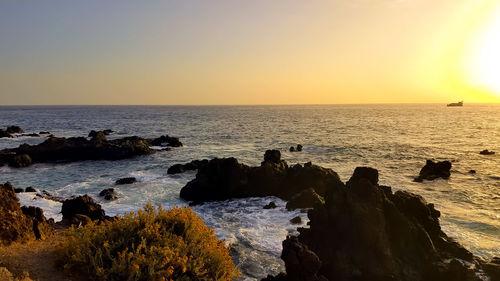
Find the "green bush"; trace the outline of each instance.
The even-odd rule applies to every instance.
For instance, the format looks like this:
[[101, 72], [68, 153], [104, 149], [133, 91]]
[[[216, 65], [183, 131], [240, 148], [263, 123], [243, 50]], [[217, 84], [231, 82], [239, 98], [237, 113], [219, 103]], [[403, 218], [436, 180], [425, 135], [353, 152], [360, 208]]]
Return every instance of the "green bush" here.
[[218, 240], [212, 229], [208, 228], [198, 216], [189, 208], [185, 207], [166, 210], [148, 205], [136, 213], [132, 212], [111, 222], [98, 224], [91, 223], [79, 229], [72, 228], [67, 231], [68, 237], [57, 249], [59, 263], [70, 269], [86, 269], [99, 280], [231, 280], [240, 274], [229, 255], [229, 247], [225, 246], [224, 241]]

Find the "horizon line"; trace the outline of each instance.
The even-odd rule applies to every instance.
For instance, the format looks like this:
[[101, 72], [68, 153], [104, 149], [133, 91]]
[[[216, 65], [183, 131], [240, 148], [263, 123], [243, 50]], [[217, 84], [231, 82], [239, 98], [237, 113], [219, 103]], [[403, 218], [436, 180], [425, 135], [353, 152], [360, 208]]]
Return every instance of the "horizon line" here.
[[[435, 104], [449, 104], [446, 102], [382, 102], [380, 103], [307, 103], [299, 104], [301, 103], [279, 104], [16, 104], [0, 105], [0, 107], [18, 107], [27, 106], [25, 107], [34, 106], [54, 106], [52, 107], [63, 106], [105, 106], [170, 106], [182, 106], [186, 107], [193, 106], [199, 107], [208, 106], [206, 107], [213, 106], [302, 106], [306, 105], [310, 106], [333, 105], [396, 105], [400, 104], [403, 105], [416, 104], [414, 105], [423, 104], [428, 104], [426, 105]], [[500, 102], [468, 102], [465, 104], [500, 104]]]

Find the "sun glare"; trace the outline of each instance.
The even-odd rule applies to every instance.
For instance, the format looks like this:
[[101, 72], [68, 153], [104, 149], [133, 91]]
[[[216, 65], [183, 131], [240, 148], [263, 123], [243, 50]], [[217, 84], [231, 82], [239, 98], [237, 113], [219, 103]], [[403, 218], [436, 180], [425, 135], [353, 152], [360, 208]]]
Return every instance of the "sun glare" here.
[[467, 58], [467, 75], [472, 83], [487, 88], [495, 94], [495, 95], [500, 96], [500, 6], [498, 6], [487, 21], [482, 30], [480, 30], [472, 41], [471, 44], [470, 52]]

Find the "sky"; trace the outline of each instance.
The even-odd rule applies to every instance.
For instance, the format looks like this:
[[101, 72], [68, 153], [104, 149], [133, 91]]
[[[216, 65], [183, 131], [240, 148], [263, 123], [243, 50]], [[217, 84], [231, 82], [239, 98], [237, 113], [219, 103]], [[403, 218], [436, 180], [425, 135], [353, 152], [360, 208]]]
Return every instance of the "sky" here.
[[89, 0], [84, 1], [52, 0], [0, 0], [0, 105], [115, 105], [196, 105], [398, 103], [500, 102], [500, 1], [494, 0], [286, 0], [169, 1]]

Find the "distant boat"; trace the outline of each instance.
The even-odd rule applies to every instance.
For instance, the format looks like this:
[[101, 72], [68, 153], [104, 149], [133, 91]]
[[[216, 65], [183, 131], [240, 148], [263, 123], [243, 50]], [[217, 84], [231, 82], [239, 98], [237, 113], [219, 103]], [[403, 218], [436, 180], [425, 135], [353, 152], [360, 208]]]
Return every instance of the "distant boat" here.
[[452, 107], [461, 106], [459, 107], [463, 106], [463, 101], [462, 101], [455, 103], [451, 103], [447, 104], [448, 107]]

